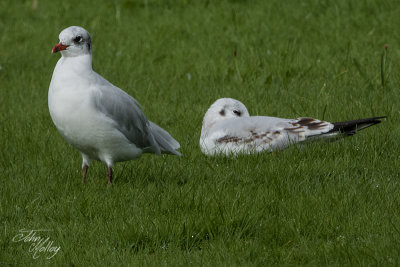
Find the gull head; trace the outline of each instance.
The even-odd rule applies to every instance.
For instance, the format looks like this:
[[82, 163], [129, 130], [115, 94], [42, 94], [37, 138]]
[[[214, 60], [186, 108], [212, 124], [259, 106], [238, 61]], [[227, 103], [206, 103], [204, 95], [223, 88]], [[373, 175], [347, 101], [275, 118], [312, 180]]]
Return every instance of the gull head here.
[[60, 33], [59, 38], [59, 43], [52, 49], [52, 53], [62, 52], [61, 53], [63, 57], [71, 57], [89, 54], [91, 54], [91, 39], [89, 34], [84, 28], [77, 26], [72, 26], [65, 29]]
[[215, 101], [210, 107], [206, 113], [203, 120], [203, 130], [207, 130], [218, 121], [234, 118], [243, 117], [248, 117], [250, 116], [248, 111], [244, 104], [237, 100], [230, 98], [222, 98]]

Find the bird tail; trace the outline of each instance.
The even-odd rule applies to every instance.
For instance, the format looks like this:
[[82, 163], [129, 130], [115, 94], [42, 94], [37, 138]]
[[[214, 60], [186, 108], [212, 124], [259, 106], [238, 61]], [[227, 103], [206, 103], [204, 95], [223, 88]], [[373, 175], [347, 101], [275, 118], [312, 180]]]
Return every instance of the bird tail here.
[[331, 123], [335, 126], [335, 127], [326, 134], [341, 134], [347, 136], [351, 136], [355, 134], [359, 131], [380, 123], [382, 119], [386, 118], [386, 116], [382, 116], [380, 117], [376, 117], [360, 119], [348, 121]]
[[173, 154], [178, 156], [182, 156], [181, 155], [178, 151], [175, 151], [180, 148], [180, 144], [166, 131], [156, 124], [150, 121], [150, 128], [152, 129], [152, 133], [154, 138], [156, 142], [160, 147], [160, 149], [162, 153]]

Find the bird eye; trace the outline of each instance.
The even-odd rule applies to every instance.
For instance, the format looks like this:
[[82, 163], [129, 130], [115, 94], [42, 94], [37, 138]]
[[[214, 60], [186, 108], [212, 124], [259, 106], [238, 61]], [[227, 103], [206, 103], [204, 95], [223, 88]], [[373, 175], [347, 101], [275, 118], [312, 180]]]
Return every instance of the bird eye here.
[[240, 117], [241, 116], [241, 112], [237, 110], [233, 110], [233, 113], [238, 116]]
[[79, 43], [82, 39], [82, 36], [78, 36], [73, 39], [73, 40], [75, 43]]

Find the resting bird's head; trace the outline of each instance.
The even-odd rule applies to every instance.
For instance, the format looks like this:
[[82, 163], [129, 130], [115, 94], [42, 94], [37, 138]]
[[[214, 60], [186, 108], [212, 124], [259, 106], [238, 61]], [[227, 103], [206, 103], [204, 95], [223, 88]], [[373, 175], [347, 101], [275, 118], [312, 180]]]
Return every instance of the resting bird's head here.
[[90, 54], [92, 49], [91, 40], [89, 33], [83, 28], [78, 26], [72, 26], [65, 29], [60, 33], [59, 38], [59, 43], [52, 49], [52, 53], [62, 52], [61, 53], [63, 57], [71, 57], [83, 55]]
[[210, 128], [214, 124], [218, 121], [234, 118], [243, 117], [248, 117], [250, 116], [248, 111], [244, 104], [237, 100], [230, 98], [221, 98], [214, 102], [210, 107], [206, 113], [203, 120], [203, 127], [202, 131]]

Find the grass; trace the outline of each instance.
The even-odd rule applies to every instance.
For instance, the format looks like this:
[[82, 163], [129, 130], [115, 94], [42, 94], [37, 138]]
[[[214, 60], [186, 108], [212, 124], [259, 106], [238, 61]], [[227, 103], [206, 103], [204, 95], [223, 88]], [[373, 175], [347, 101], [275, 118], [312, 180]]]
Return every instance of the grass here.
[[[5, 1], [0, 2], [0, 27], [3, 31], [0, 40], [0, 158], [2, 183], [0, 190], [0, 265], [103, 265], [115, 266], [138, 265], [153, 266], [222, 265], [400, 265], [400, 208], [399, 167], [400, 109], [399, 79], [400, 39], [398, 28], [400, 7], [395, 1], [256, 1], [234, 0], [229, 1], [145, 0], [98, 1], [95, 5], [81, 1], [38, 1], [37, 9], [32, 9], [32, 1]], [[48, 85], [59, 55], [50, 55], [51, 48], [57, 43], [59, 31], [71, 25], [81, 25], [92, 34], [94, 69], [113, 83], [131, 94], [141, 103], [148, 118], [168, 130], [181, 144], [183, 157], [145, 155], [138, 160], [115, 165], [114, 186], [106, 187], [106, 167], [100, 163], [94, 163], [89, 170], [87, 184], [81, 184], [81, 159], [79, 153], [64, 141], [52, 123], [47, 106]], [[388, 120], [355, 136], [333, 143], [313, 143], [276, 153], [230, 158], [222, 157], [212, 158], [202, 155], [198, 145], [203, 115], [212, 102], [221, 97], [232, 97], [241, 100], [252, 114], [288, 117], [310, 116], [331, 121], [386, 115]], [[30, 249], [31, 242], [13, 242], [20, 229], [49, 229], [38, 234], [49, 238], [62, 249], [52, 258], [47, 260], [44, 252], [35, 260]]]

